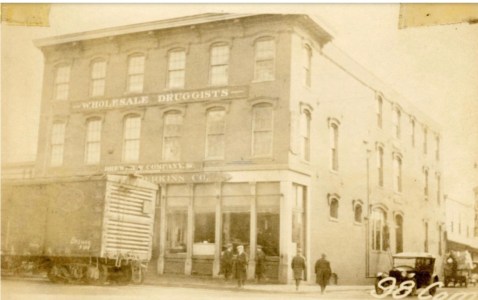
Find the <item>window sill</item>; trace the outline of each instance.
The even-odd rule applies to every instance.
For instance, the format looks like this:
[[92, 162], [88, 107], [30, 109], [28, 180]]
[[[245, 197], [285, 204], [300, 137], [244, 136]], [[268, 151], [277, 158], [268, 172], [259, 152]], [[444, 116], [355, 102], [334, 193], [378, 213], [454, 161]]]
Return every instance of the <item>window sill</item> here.
[[334, 174], [338, 176], [339, 175], [339, 171], [337, 170], [329, 169], [329, 173]]
[[144, 90], [140, 90], [142, 91], [126, 91], [122, 94], [125, 96], [140, 95], [145, 93]]
[[163, 92], [173, 92], [186, 90], [185, 89], [184, 85], [183, 87], [176, 87], [172, 88], [168, 87], [163, 89]]
[[256, 80], [252, 80], [251, 82], [252, 84], [259, 83], [271, 82], [277, 80], [274, 78], [272, 79]]
[[362, 226], [363, 225], [363, 221], [361, 222], [354, 221], [354, 225], [357, 226]]
[[329, 221], [333, 222], [338, 223], [338, 218], [330, 217], [329, 215]]

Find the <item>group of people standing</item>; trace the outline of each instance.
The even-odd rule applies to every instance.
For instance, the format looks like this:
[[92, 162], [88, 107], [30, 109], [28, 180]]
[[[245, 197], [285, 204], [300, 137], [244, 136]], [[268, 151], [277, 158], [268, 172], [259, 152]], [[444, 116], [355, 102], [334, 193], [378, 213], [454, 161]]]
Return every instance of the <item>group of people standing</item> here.
[[[221, 259], [221, 272], [224, 276], [226, 281], [230, 279], [234, 276], [237, 279], [238, 287], [243, 289], [247, 275], [248, 258], [243, 245], [237, 246], [237, 254], [233, 253], [233, 244], [227, 244], [226, 249], [223, 253]], [[332, 273], [330, 263], [326, 258], [326, 254], [322, 254], [321, 258], [316, 261], [315, 265], [316, 283], [321, 287], [321, 293], [325, 293], [324, 292]], [[293, 271], [296, 288], [298, 291], [301, 281], [305, 279], [306, 269], [306, 260], [302, 253], [301, 249], [297, 249], [297, 253], [292, 260], [291, 267]], [[255, 262], [256, 266], [255, 271], [255, 277], [257, 282], [260, 283], [265, 277], [265, 254], [262, 250], [262, 246], [258, 246], [256, 251]]]

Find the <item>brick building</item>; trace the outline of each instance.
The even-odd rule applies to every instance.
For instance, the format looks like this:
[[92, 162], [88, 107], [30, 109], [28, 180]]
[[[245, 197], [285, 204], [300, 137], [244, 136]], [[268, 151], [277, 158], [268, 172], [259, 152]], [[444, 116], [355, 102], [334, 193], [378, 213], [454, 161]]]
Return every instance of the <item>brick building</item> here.
[[333, 46], [331, 34], [311, 17], [304, 15], [208, 14], [59, 36], [35, 41], [45, 56], [44, 82], [38, 150], [35, 172], [37, 177], [62, 176], [86, 176], [97, 173], [137, 173], [160, 185], [161, 195], [157, 201], [153, 262], [157, 273], [209, 274], [216, 277], [220, 267], [220, 255], [225, 243], [244, 244], [249, 250], [249, 278], [254, 276], [254, 248], [261, 244], [267, 256], [267, 277], [286, 282], [291, 279], [290, 262], [298, 247], [302, 248], [309, 264], [307, 280], [313, 281], [313, 262], [326, 252], [341, 284], [368, 283], [377, 271], [389, 268], [391, 253], [406, 251], [426, 251], [439, 256], [443, 253], [444, 219], [440, 182], [439, 131], [432, 121]]

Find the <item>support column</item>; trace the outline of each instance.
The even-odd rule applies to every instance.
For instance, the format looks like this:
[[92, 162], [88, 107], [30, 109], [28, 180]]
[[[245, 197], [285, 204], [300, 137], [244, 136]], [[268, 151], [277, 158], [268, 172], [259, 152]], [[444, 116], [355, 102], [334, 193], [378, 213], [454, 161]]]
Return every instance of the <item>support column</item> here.
[[294, 191], [291, 182], [285, 181], [280, 181], [280, 191], [281, 195], [280, 204], [280, 252], [279, 275], [279, 282], [283, 283], [287, 283], [291, 277], [291, 270], [290, 265], [293, 255], [291, 252], [292, 226], [292, 202], [295, 198]]
[[166, 211], [167, 210], [166, 203], [166, 185], [160, 185], [161, 190], [160, 201], [160, 226], [159, 231], [160, 229], [159, 240], [159, 255], [157, 263], [157, 274], [164, 274], [164, 264], [165, 264], [164, 260], [166, 244], [166, 228], [167, 224], [166, 219], [167, 216]]
[[252, 182], [250, 185], [250, 195], [251, 193], [250, 202], [250, 228], [249, 259], [247, 277], [249, 279], [254, 279], [255, 275], [255, 258], [256, 250], [257, 242], [256, 244], [257, 232], [257, 220], [256, 197], [256, 182]]
[[185, 265], [185, 269], [184, 271], [185, 275], [191, 275], [192, 271], [192, 259], [193, 253], [194, 231], [194, 199], [193, 184], [188, 184], [187, 187], [188, 195], [189, 199], [188, 212], [187, 235], [187, 248]]
[[222, 245], [221, 223], [222, 223], [221, 190], [221, 182], [215, 184], [216, 203], [215, 218], [215, 249], [213, 265], [213, 277], [219, 277], [220, 265], [221, 261]]

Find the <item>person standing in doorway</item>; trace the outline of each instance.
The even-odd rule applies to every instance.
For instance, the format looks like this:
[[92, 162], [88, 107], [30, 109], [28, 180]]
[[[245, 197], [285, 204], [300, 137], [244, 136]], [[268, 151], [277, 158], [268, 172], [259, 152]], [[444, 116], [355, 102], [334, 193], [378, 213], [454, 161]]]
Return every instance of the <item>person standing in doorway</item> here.
[[299, 289], [300, 281], [304, 279], [304, 275], [306, 270], [306, 263], [305, 258], [306, 257], [302, 256], [302, 252], [300, 248], [299, 249], [298, 247], [296, 256], [292, 259], [292, 261], [291, 265], [294, 275], [295, 282], [296, 286], [296, 291], [300, 290]]
[[230, 279], [232, 275], [233, 271], [233, 260], [234, 256], [233, 252], [233, 248], [232, 244], [228, 243], [227, 245], [226, 243], [226, 249], [223, 253], [221, 262], [222, 268], [225, 278], [226, 281]]
[[262, 246], [258, 245], [257, 248], [255, 260], [256, 260], [255, 272], [257, 283], [260, 283], [261, 279], [265, 278], [264, 277], [265, 269], [265, 254], [262, 250]]
[[235, 264], [236, 270], [236, 277], [238, 281], [238, 286], [239, 288], [243, 288], [246, 279], [247, 273], [247, 269], [248, 261], [246, 253], [244, 251], [244, 246], [240, 244], [237, 248], [238, 253], [237, 256]]
[[320, 259], [316, 262], [315, 266], [316, 280], [317, 284], [319, 284], [321, 289], [321, 294], [325, 293], [325, 289], [332, 273], [329, 261], [327, 261], [326, 256], [325, 254], [322, 254]]

